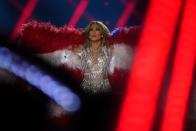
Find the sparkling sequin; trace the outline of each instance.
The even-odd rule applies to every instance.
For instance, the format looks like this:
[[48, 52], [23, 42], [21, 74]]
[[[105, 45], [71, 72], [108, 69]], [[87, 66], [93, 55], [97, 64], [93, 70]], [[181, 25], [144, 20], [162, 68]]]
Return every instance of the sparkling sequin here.
[[111, 87], [108, 78], [108, 73], [107, 73], [109, 66], [110, 57], [110, 53], [109, 49], [105, 46], [104, 46], [98, 51], [100, 52], [94, 52], [92, 48], [86, 48], [82, 49], [81, 54], [81, 62], [83, 74], [84, 76], [81, 86], [85, 91], [90, 92], [96, 93], [101, 92], [107, 92], [111, 90]]

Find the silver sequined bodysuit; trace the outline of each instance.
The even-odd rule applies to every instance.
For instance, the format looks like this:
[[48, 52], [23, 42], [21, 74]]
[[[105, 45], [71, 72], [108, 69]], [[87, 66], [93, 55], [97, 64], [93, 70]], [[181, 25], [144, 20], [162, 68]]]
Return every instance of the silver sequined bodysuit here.
[[110, 53], [109, 49], [105, 46], [100, 49], [99, 53], [97, 53], [96, 60], [93, 56], [95, 52], [90, 48], [83, 48], [81, 52], [81, 61], [82, 69], [84, 76], [81, 86], [85, 91], [90, 92], [96, 93], [99, 92], [106, 92], [111, 90], [111, 87], [108, 79], [107, 72], [109, 66], [110, 58]]

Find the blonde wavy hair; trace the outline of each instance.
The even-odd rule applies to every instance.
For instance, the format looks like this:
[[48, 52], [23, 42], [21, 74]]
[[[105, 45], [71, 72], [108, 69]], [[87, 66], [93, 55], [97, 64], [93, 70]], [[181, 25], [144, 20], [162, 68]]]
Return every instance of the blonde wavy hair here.
[[89, 24], [84, 30], [85, 44], [84, 42], [85, 46], [85, 47], [89, 47], [91, 43], [90, 42], [89, 38], [88, 38], [91, 26], [94, 24], [98, 25], [100, 28], [101, 35], [103, 36], [101, 40], [101, 44], [102, 46], [106, 45], [106, 47], [108, 43], [107, 42], [107, 38], [110, 33], [109, 29], [107, 27], [103, 22], [99, 21], [91, 21]]

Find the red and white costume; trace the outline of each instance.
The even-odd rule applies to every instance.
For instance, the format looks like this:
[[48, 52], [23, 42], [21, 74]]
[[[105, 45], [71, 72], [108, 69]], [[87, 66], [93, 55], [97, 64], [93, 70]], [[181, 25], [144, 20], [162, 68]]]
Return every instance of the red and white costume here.
[[[82, 30], [71, 27], [66, 26], [58, 28], [53, 25], [49, 23], [41, 23], [33, 21], [24, 25], [21, 32], [21, 38], [20, 45], [31, 50], [35, 53], [39, 55], [52, 64], [56, 66], [63, 67], [71, 71], [75, 75], [79, 73], [81, 77], [81, 61], [79, 57], [72, 51], [72, 49], [81, 45], [84, 43], [84, 35]], [[126, 75], [129, 71], [130, 65], [133, 55], [133, 48], [135, 45], [139, 35], [139, 30], [135, 27], [128, 28], [119, 28], [119, 31], [113, 34], [110, 34], [107, 39], [110, 47], [112, 47], [111, 57], [109, 63], [109, 67], [107, 68], [109, 83], [110, 81], [111, 86], [114, 90], [122, 88], [122, 86], [126, 79]], [[83, 78], [75, 76], [76, 80]]]

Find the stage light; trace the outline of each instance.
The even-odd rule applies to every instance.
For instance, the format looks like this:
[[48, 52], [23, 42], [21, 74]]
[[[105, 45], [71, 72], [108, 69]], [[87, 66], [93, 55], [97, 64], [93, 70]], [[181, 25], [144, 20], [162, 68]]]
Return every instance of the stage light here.
[[75, 94], [67, 87], [58, 81], [48, 73], [45, 72], [40, 68], [34, 64], [27, 60], [26, 60], [10, 50], [10, 49], [4, 47], [0, 47], [0, 68], [6, 69], [7, 70], [24, 79], [40, 90], [47, 95], [65, 109], [65, 111], [72, 112], [77, 110], [80, 106], [80, 101], [79, 97]]

